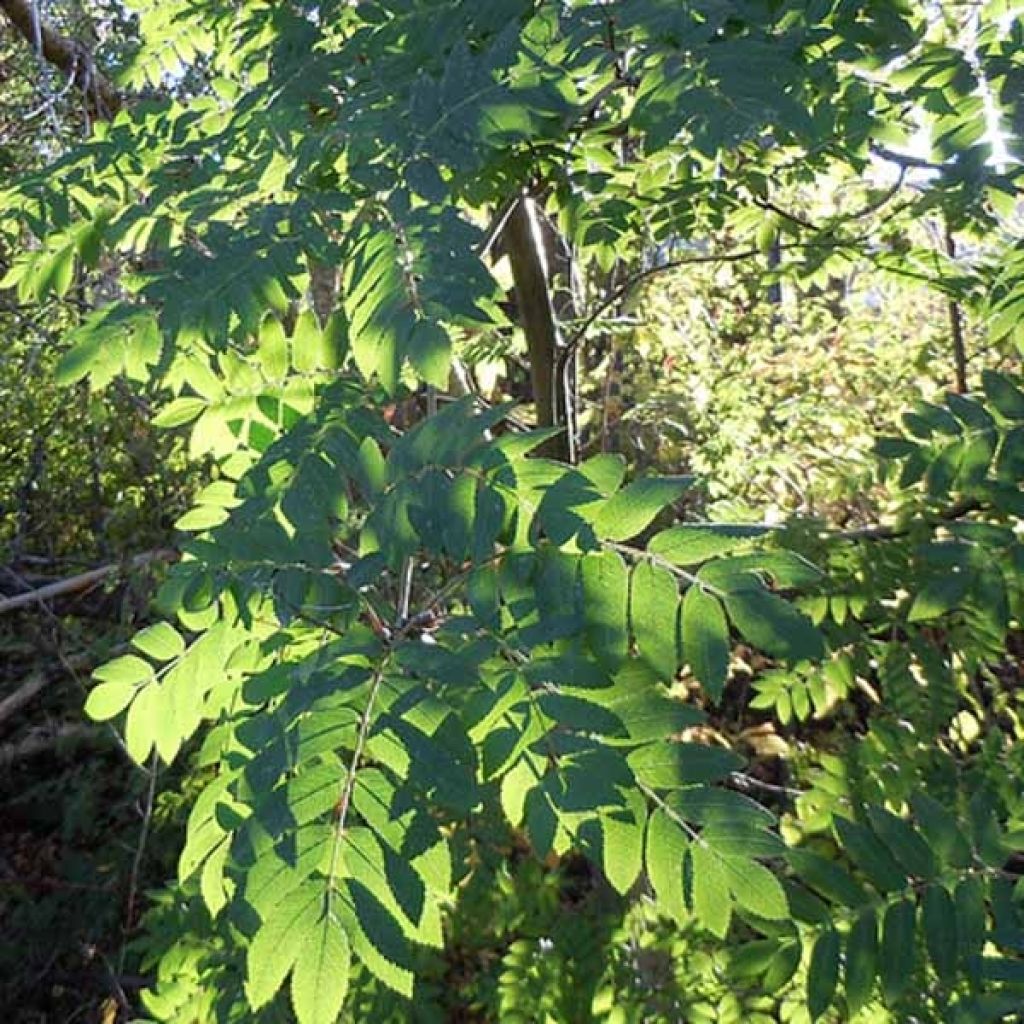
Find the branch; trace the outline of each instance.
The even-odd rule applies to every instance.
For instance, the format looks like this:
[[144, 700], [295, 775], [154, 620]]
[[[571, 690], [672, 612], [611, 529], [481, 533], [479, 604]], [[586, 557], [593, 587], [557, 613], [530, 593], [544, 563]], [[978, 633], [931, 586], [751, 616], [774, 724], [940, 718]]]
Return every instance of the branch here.
[[774, 213], [781, 218], [786, 220], [808, 230], [816, 233], [821, 230], [819, 226], [804, 218], [780, 207], [770, 200], [761, 198], [754, 196], [753, 201], [754, 205], [761, 209]]
[[78, 723], [62, 725], [52, 732], [29, 736], [21, 741], [0, 746], [0, 769], [9, 768], [20, 762], [58, 749], [65, 744], [75, 744], [83, 742], [94, 743], [106, 738], [105, 731], [94, 726]]
[[[61, 679], [61, 673], [49, 674], [45, 672], [38, 672], [32, 675], [11, 694], [0, 702], [0, 727], [23, 707], [29, 703], [48, 686]], [[90, 670], [96, 664], [96, 656], [90, 651], [68, 657], [59, 656], [64, 671], [74, 678], [79, 670]], [[110, 654], [121, 653], [127, 649], [127, 645], [115, 645]]]
[[822, 538], [843, 541], [869, 541], [892, 540], [907, 536], [918, 526], [938, 527], [962, 519], [973, 512], [981, 511], [986, 507], [976, 499], [966, 498], [943, 510], [936, 516], [918, 519], [901, 526], [892, 526], [882, 525], [865, 527], [842, 531], [827, 531], [822, 534]]
[[0, 701], [0, 725], [9, 718], [15, 714], [23, 707], [31, 702], [33, 698], [49, 685], [51, 678], [42, 673], [37, 673], [31, 677], [9, 696]]
[[933, 171], [945, 171], [945, 166], [908, 154], [902, 154], [892, 150], [885, 146], [877, 143], [872, 143], [869, 148], [873, 154], [904, 169], [909, 168]]
[[38, 603], [43, 603], [53, 598], [86, 590], [123, 569], [136, 569], [155, 562], [171, 562], [177, 560], [178, 552], [168, 549], [159, 549], [136, 556], [126, 563], [109, 564], [29, 592], [6, 598], [0, 600], [0, 614]]
[[84, 94], [91, 114], [101, 119], [111, 119], [122, 106], [122, 98], [118, 90], [108, 78], [96, 69], [91, 52], [78, 41], [63, 36], [52, 25], [41, 18], [33, 0], [0, 0], [0, 7], [18, 32], [41, 57], [56, 67]]

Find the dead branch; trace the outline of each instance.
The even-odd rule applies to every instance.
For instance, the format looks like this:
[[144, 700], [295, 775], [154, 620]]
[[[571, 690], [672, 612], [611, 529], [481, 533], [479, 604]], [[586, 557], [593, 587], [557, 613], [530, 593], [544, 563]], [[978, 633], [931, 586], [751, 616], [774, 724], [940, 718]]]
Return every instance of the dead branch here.
[[[13, 693], [0, 701], [0, 727], [50, 685], [61, 678], [60, 674], [50, 674], [43, 672], [37, 672], [32, 675]], [[62, 659], [65, 670], [70, 673], [90, 669], [95, 663], [95, 655], [87, 652]], [[124, 648], [117, 646], [112, 653], [116, 653]]]
[[43, 673], [37, 673], [32, 676], [11, 695], [0, 701], [0, 725], [15, 714], [23, 707], [31, 702], [33, 698], [45, 689], [52, 679]]
[[106, 732], [99, 727], [78, 723], [69, 723], [52, 730], [31, 735], [20, 741], [0, 746], [0, 770], [9, 768], [23, 761], [54, 751], [63, 746], [89, 742], [106, 741]]
[[171, 562], [178, 558], [177, 552], [169, 549], [158, 549], [134, 557], [125, 563], [112, 563], [22, 594], [0, 599], [0, 614], [38, 603], [43, 603], [53, 598], [86, 590], [92, 587], [118, 572], [132, 570], [157, 562]]

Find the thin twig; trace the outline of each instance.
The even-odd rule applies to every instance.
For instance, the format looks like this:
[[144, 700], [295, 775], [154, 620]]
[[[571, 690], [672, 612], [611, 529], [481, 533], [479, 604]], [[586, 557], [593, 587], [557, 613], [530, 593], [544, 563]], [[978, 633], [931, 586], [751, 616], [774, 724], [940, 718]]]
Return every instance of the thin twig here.
[[[149, 834], [155, 800], [156, 784], [158, 776], [158, 754], [154, 749], [151, 759], [148, 785], [147, 787], [141, 829], [130, 872], [124, 932], [128, 934], [134, 926], [134, 911], [142, 863]], [[118, 973], [123, 971], [127, 948], [123, 945], [119, 956]]]
[[980, 511], [985, 507], [976, 499], [965, 499], [943, 510], [933, 517], [914, 520], [902, 526], [894, 526], [882, 525], [865, 527], [842, 531], [823, 531], [820, 535], [822, 539], [858, 541], [889, 540], [907, 536], [917, 527], [922, 526], [935, 528], [960, 519], [973, 512]]
[[[955, 384], [958, 394], [964, 394], [968, 391], [967, 372], [967, 359], [962, 312], [959, 302], [952, 295], [947, 302], [955, 370]], [[943, 226], [944, 243], [947, 256], [952, 260], [956, 259], [956, 244], [952, 230], [947, 219]]]
[[400, 630], [408, 623], [411, 601], [413, 577], [416, 562], [412, 556], [408, 556], [403, 563], [401, 570], [401, 575], [399, 583], [399, 595], [395, 625], [395, 631]]

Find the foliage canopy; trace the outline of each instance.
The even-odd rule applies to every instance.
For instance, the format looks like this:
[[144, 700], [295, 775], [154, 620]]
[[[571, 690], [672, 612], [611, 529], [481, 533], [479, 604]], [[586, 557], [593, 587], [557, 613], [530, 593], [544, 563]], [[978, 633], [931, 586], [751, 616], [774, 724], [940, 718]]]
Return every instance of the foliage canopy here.
[[[116, 79], [129, 101], [82, 144], [0, 193], [0, 234], [13, 257], [2, 285], [28, 304], [90, 293], [95, 309], [74, 327], [57, 376], [99, 390], [122, 378], [149, 390], [159, 428], [183, 432], [210, 479], [178, 522], [181, 556], [158, 596], [164, 616], [95, 673], [85, 711], [122, 724], [128, 752], [142, 765], [195, 753], [208, 781], [191, 810], [176, 892], [199, 923], [165, 943], [146, 1007], [158, 1019], [333, 1021], [371, 999], [376, 1019], [403, 1012], [429, 950], [443, 947], [465, 875], [466, 823], [499, 812], [541, 859], [582, 852], [622, 899], [648, 898], [660, 919], [715, 935], [730, 951], [730, 970], [773, 992], [800, 978], [799, 1018], [999, 1021], [1018, 1011], [1024, 993], [1020, 707], [993, 672], [1022, 621], [1024, 400], [1019, 372], [985, 371], [978, 391], [923, 404], [877, 445], [896, 525], [837, 534], [819, 524], [697, 521], [702, 484], [688, 475], [629, 474], [625, 458], [588, 444], [577, 401], [589, 358], [639, 284], [673, 268], [747, 261], [759, 287], [827, 288], [855, 259], [930, 286], [984, 325], [995, 347], [1021, 341], [1024, 265], [1009, 226], [1019, 186], [1024, 27], [1006, 2], [980, 4], [966, 26], [909, 0], [623, 0], [619, 2], [138, 2], [138, 44]], [[739, 645], [771, 659], [750, 703], [788, 723], [871, 699], [859, 746], [817, 759], [811, 785], [779, 821], [785, 787], [760, 785], [711, 718], [727, 694]], [[525, 348], [535, 418], [478, 392], [474, 352]], [[962, 262], [915, 236], [914, 221], [937, 213], [960, 238], [989, 237], [989, 258]], [[827, 175], [849, 200], [822, 215], [798, 205]], [[596, 998], [583, 1014], [626, 1020]], [[540, 299], [528, 289], [530, 266], [546, 274]], [[930, 153], [900, 157], [925, 130]], [[1009, 130], [993, 160], [993, 123]]]

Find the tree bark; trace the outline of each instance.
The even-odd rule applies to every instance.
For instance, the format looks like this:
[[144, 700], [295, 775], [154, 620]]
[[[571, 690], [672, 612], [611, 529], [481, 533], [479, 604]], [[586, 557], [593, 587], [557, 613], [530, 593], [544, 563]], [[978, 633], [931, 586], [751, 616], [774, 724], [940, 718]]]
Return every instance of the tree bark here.
[[[504, 230], [504, 247], [509, 257], [514, 281], [519, 319], [526, 338], [532, 389], [538, 427], [566, 426], [566, 411], [563, 390], [557, 374], [558, 361], [558, 332], [542, 254], [539, 232], [535, 229], [531, 198], [523, 196], [508, 217]], [[567, 437], [563, 434], [547, 442], [540, 451], [551, 457], [568, 459]]]
[[78, 41], [65, 37], [41, 17], [34, 0], [0, 0], [0, 6], [16, 30], [40, 56], [63, 72], [84, 95], [92, 116], [101, 119], [111, 119], [122, 106], [122, 97], [111, 81], [96, 68], [91, 52]]

